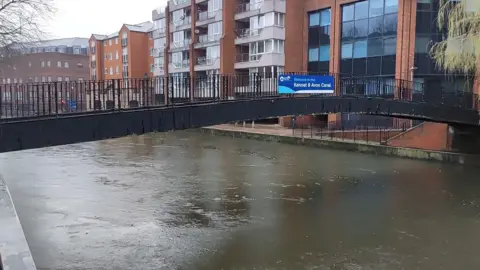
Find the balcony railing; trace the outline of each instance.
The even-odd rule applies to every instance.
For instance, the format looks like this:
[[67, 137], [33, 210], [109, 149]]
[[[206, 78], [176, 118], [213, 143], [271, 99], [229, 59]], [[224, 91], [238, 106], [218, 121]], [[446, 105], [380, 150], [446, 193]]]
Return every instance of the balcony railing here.
[[172, 62], [173, 67], [178, 69], [183, 68], [188, 68], [190, 64], [190, 60], [188, 59], [186, 60], [184, 60], [180, 62]]
[[197, 57], [197, 65], [208, 66], [208, 65], [212, 65], [219, 59], [217, 58], [211, 58], [201, 57]]
[[122, 38], [121, 41], [121, 45], [122, 47], [126, 47], [128, 44], [128, 38]]
[[216, 15], [220, 10], [214, 10], [212, 11], [207, 11], [199, 12], [198, 15], [198, 21], [204, 21], [215, 17]]
[[157, 39], [165, 35], [166, 30], [165, 28], [161, 28], [159, 29], [155, 29], [152, 34], [153, 39]]
[[170, 45], [170, 49], [179, 49], [187, 47], [191, 44], [191, 39], [184, 39], [186, 40], [176, 42], [172, 42]]
[[236, 13], [240, 13], [247, 12], [260, 9], [263, 4], [263, 2], [259, 2], [255, 3], [245, 3], [237, 5], [236, 12]]
[[184, 4], [188, 2], [188, 0], [173, 0], [173, 4], [176, 5]]
[[262, 55], [263, 54], [255, 54], [251, 55], [251, 54], [246, 53], [244, 54], [240, 54], [236, 55], [236, 61], [237, 63], [244, 62], [248, 62], [259, 61]]
[[221, 35], [219, 34], [210, 35], [206, 34], [208, 35], [199, 35], [198, 39], [199, 41], [199, 43], [205, 43], [217, 41], [219, 40]]
[[240, 38], [245, 38], [255, 36], [257, 36], [261, 33], [259, 32], [263, 29], [252, 29], [247, 28], [243, 29], [238, 29], [237, 32], [237, 36]]
[[192, 20], [191, 16], [189, 16], [185, 17], [186, 18], [180, 20], [172, 21], [172, 24], [177, 27], [179, 27], [185, 25], [191, 24], [191, 20]]

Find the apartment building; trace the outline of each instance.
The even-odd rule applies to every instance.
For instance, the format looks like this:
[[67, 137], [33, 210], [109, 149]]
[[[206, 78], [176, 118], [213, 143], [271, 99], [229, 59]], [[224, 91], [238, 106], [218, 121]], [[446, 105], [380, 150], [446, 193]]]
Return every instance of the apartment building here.
[[4, 59], [0, 64], [0, 84], [30, 83], [83, 80], [89, 78], [88, 42], [88, 38], [64, 38], [23, 45], [20, 53], [10, 58]]
[[190, 76], [200, 78], [212, 74], [247, 74], [255, 72], [269, 73], [282, 71], [284, 66], [285, 18], [286, 5], [284, 0], [170, 0], [164, 11], [153, 10], [152, 18], [155, 24], [154, 39], [155, 50], [158, 54], [158, 60], [154, 63], [158, 75], [169, 75], [175, 77]]
[[[416, 82], [411, 84], [414, 90], [420, 85], [427, 95], [438, 93], [438, 89], [471, 91], [474, 83], [472, 75], [448, 74], [437, 66], [429, 54], [432, 44], [441, 40], [447, 29], [437, 29], [437, 15], [440, 1], [434, 0], [295, 0], [286, 2], [287, 16], [285, 52], [288, 56], [285, 60], [285, 71], [290, 72], [305, 72], [347, 74], [367, 78], [352, 86], [338, 87], [338, 91], [348, 94], [355, 90], [355, 94], [391, 91], [391, 86], [402, 80]], [[349, 114], [342, 115], [330, 115], [328, 121], [347, 121], [369, 125], [380, 122], [389, 127], [398, 119]]]
[[154, 75], [154, 43], [152, 35], [153, 23], [149, 22], [144, 22], [136, 25], [124, 24], [119, 31], [108, 35], [93, 34], [89, 40], [90, 50], [90, 78], [93, 80], [103, 80], [127, 78], [139, 78], [150, 77]]

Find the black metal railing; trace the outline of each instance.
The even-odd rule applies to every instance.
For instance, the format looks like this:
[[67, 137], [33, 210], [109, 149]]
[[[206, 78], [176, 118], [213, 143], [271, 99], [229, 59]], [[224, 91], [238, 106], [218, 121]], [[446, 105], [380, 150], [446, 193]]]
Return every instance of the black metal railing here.
[[[20, 84], [0, 84], [0, 118], [5, 119], [28, 117], [39, 117], [71, 113], [79, 113], [95, 111], [120, 110], [141, 107], [170, 106], [181, 103], [215, 102], [227, 100], [254, 99], [270, 97], [281, 97], [278, 93], [278, 73], [247, 73], [245, 74], [218, 74], [192, 77], [188, 76], [168, 76], [144, 78], [129, 78], [98, 81], [31, 82]], [[449, 107], [478, 110], [479, 100], [475, 93], [440, 89], [426, 89], [423, 84], [410, 81], [361, 77], [355, 77], [344, 74], [331, 74], [335, 80], [335, 93], [316, 95], [325, 97], [338, 96], [353, 98], [367, 97], [385, 99], [402, 100], [412, 102], [433, 104], [443, 107]], [[295, 95], [281, 95], [282, 98], [295, 98]], [[394, 124], [381, 124], [386, 128], [392, 128]], [[380, 124], [374, 122], [373, 127]], [[345, 123], [337, 124], [342, 125], [345, 129]]]
[[[373, 144], [379, 144], [384, 145], [388, 144], [389, 140], [398, 135], [406, 131], [412, 127], [412, 120], [403, 120], [399, 125], [388, 127], [382, 124], [378, 125], [371, 123], [367, 125], [363, 125], [361, 121], [354, 120], [326, 122], [315, 122], [307, 124], [301, 123], [296, 123], [292, 120], [290, 128], [291, 128], [291, 136], [305, 138], [351, 142]], [[392, 121], [397, 119], [391, 118]]]

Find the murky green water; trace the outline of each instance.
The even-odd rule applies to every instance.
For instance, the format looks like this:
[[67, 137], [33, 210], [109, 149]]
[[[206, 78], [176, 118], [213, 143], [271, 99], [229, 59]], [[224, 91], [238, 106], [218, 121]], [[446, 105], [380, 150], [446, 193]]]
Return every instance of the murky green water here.
[[36, 262], [40, 269], [357, 269], [477, 269], [480, 264], [480, 181], [478, 169], [312, 148], [221, 137], [213, 137], [190, 132], [176, 132], [165, 135], [159, 134], [4, 154], [0, 156], [0, 170], [8, 183]]

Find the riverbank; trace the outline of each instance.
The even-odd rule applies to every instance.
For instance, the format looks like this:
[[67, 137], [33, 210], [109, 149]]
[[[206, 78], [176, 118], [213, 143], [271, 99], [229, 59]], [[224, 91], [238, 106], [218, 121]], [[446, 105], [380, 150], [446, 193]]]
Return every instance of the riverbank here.
[[380, 143], [355, 140], [348, 140], [336, 138], [322, 137], [311, 134], [307, 135], [299, 132], [294, 133], [291, 129], [284, 128], [276, 125], [256, 125], [253, 127], [233, 125], [226, 124], [202, 128], [202, 132], [214, 135], [236, 137], [250, 139], [283, 143], [341, 150], [357, 152], [378, 155], [390, 156], [448, 163], [465, 165], [480, 166], [480, 156], [448, 152], [432, 151], [420, 149], [395, 147], [382, 145], [378, 144]]
[[11, 270], [33, 270], [37, 269], [34, 262], [30, 249], [27, 242], [10, 194], [9, 190], [2, 176], [0, 174], [0, 269]]

